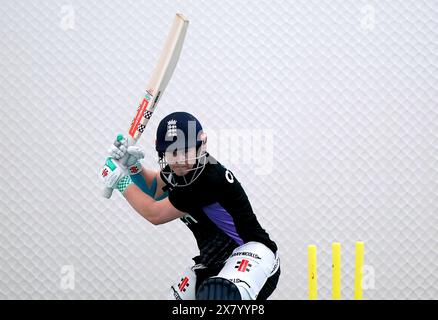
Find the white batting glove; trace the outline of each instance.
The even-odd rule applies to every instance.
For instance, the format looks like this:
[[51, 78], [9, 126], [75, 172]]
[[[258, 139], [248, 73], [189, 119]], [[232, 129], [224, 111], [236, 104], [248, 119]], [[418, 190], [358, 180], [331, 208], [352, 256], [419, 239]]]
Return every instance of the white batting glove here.
[[121, 165], [125, 166], [128, 170], [130, 175], [136, 174], [141, 171], [141, 165], [140, 160], [144, 158], [144, 154], [143, 150], [139, 147], [134, 145], [134, 140], [130, 137], [125, 138], [122, 134], [119, 134], [116, 139], [114, 143], [108, 151], [111, 158], [118, 160]]
[[105, 164], [101, 170], [101, 177], [106, 187], [113, 189], [117, 189], [123, 194], [127, 187], [132, 183], [133, 183], [130, 177], [127, 169], [115, 160], [110, 157], [106, 159]]

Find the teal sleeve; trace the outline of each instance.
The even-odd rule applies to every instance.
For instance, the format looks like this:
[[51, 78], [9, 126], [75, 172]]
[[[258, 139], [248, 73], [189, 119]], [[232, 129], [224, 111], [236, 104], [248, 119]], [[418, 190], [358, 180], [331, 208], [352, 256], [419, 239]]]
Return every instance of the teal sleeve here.
[[149, 195], [151, 197], [158, 201], [163, 199], [167, 197], [168, 196], [167, 192], [164, 192], [160, 197], [156, 198], [155, 196], [157, 189], [157, 181], [156, 177], [154, 178], [150, 187], [149, 188], [146, 181], [140, 172], [139, 174], [131, 175], [131, 177], [132, 181], [145, 193]]

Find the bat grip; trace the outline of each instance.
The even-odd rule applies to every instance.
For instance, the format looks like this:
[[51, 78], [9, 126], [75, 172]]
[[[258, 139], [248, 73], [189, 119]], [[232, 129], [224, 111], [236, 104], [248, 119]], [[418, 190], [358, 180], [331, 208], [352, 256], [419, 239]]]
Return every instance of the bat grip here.
[[113, 189], [111, 188], [104, 188], [103, 192], [102, 193], [103, 197], [107, 199], [111, 198], [113, 191]]
[[[113, 189], [111, 188], [105, 187], [102, 192], [102, 196], [107, 199], [111, 198], [113, 191]], [[119, 147], [121, 144], [119, 136], [118, 136], [114, 142], [114, 145], [117, 147]]]
[[[102, 194], [104, 198], [109, 199], [111, 198], [113, 191], [113, 189], [111, 188], [107, 188], [107, 187], [103, 190]], [[114, 142], [114, 145], [117, 147], [119, 147], [121, 144], [120, 140], [124, 137], [123, 136], [119, 137], [119, 135]], [[129, 156], [129, 154], [126, 154], [125, 157]]]

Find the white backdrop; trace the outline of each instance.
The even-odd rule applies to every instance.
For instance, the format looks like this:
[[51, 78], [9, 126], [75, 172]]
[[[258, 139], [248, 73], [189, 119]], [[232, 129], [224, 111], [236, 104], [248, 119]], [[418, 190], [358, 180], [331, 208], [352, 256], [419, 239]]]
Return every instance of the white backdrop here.
[[307, 244], [318, 244], [320, 299], [329, 299], [331, 283], [331, 243], [338, 240], [343, 246], [343, 298], [353, 297], [354, 242], [364, 240], [367, 283], [364, 299], [429, 299], [438, 297], [438, 171], [438, 57], [438, 1], [431, 1], [162, 1], [5, 1], [0, 5], [0, 178], [0, 299], [161, 299], [197, 251], [191, 232], [178, 220], [155, 228], [135, 213], [118, 193], [110, 201], [100, 197], [99, 168], [116, 134], [127, 130], [176, 12], [182, 12], [191, 20], [180, 62], [141, 142], [147, 153], [146, 165], [158, 169], [153, 145], [157, 123], [168, 113], [182, 109], [198, 116], [209, 136], [210, 151], [242, 181], [261, 223], [279, 245], [283, 273], [273, 299], [307, 299]]

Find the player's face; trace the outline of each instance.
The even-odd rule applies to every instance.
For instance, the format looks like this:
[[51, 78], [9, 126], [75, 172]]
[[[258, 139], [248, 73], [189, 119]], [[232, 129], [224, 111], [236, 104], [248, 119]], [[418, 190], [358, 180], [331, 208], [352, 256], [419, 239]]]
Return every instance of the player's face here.
[[166, 152], [165, 157], [168, 164], [172, 171], [178, 176], [183, 176], [189, 172], [189, 170], [193, 168], [196, 162], [196, 148], [190, 148], [187, 152], [183, 150], [179, 150], [172, 152]]

